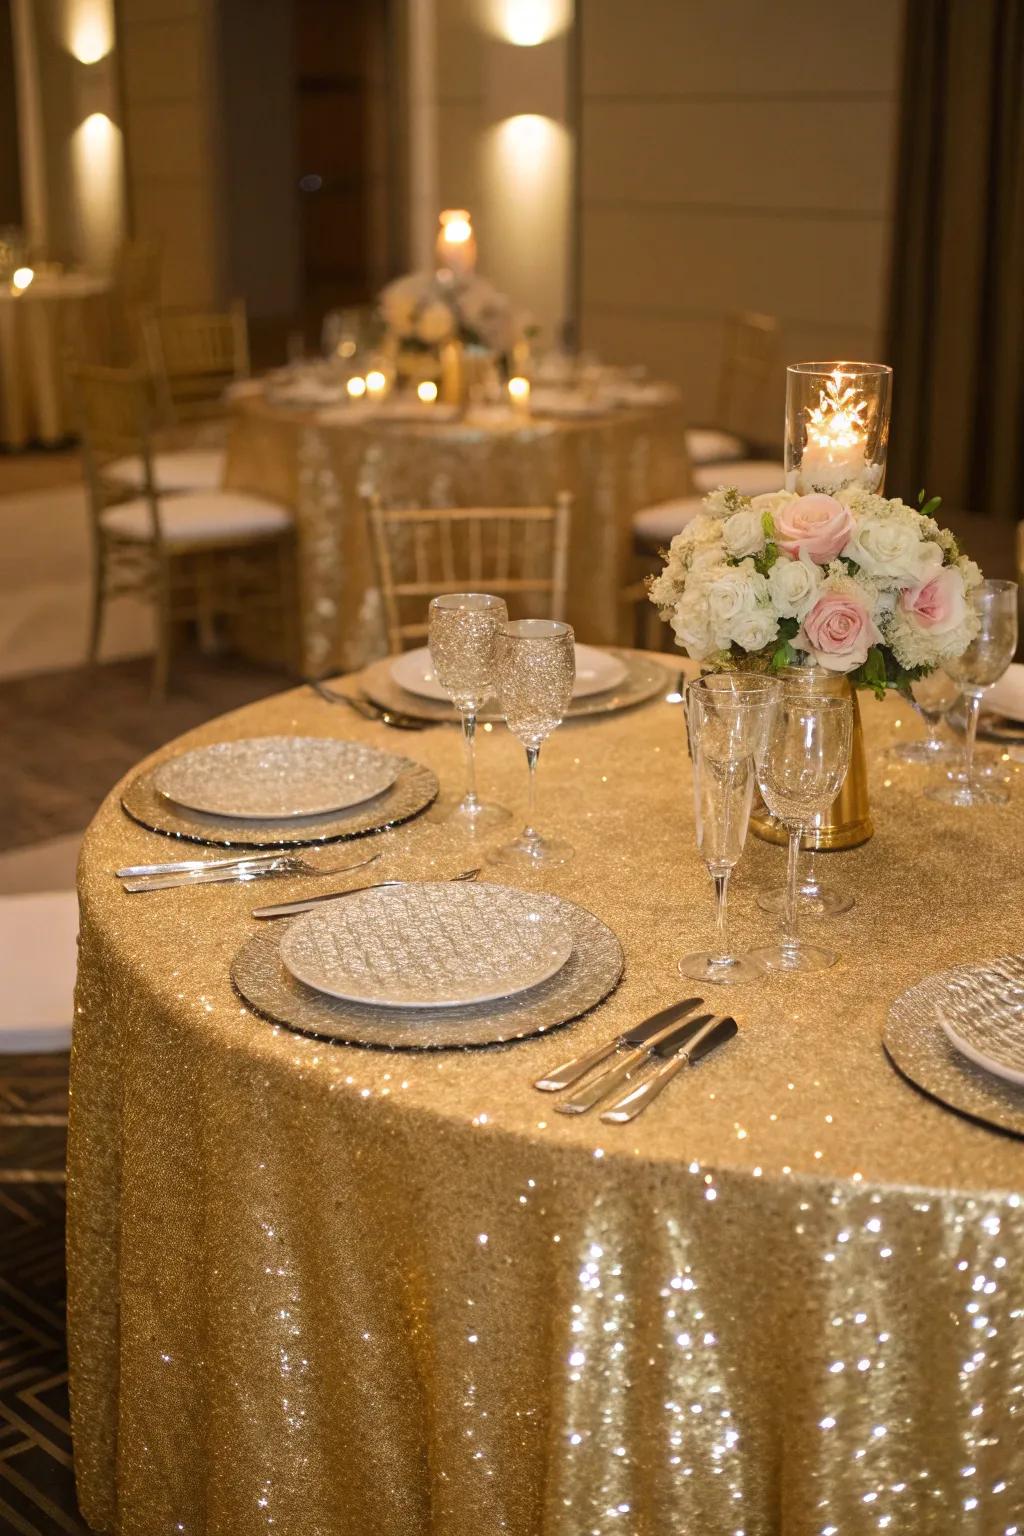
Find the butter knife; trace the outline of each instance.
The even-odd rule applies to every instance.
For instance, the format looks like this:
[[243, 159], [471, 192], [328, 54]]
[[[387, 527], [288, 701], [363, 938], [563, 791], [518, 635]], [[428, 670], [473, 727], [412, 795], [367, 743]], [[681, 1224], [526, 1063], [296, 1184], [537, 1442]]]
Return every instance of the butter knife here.
[[685, 1065], [694, 1065], [697, 1061], [734, 1037], [739, 1029], [732, 1016], [711, 1020], [698, 1032], [679, 1044], [666, 1041], [655, 1047], [654, 1054], [670, 1056], [665, 1064], [604, 1111], [600, 1117], [603, 1122], [619, 1124], [631, 1121], [654, 1099]]
[[607, 1070], [571, 1097], [560, 1102], [556, 1107], [559, 1114], [583, 1114], [631, 1078], [634, 1073], [647, 1063], [661, 1043], [671, 1041], [674, 1046], [682, 1043], [714, 1018], [713, 1014], [704, 1014], [680, 1024], [670, 1025], [650, 1038], [646, 1043], [623, 1058], [620, 1064]]
[[583, 1055], [568, 1060], [534, 1082], [533, 1086], [542, 1091], [559, 1091], [571, 1085], [624, 1046], [638, 1047], [669, 1025], [701, 1006], [703, 998], [692, 997], [680, 1001], [656, 1013], [612, 1040], [606, 1042]]

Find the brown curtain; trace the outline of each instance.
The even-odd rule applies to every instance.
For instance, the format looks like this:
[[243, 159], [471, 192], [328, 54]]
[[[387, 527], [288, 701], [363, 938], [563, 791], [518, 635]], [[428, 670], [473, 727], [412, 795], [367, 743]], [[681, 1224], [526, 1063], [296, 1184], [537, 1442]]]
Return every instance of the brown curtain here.
[[889, 321], [889, 357], [894, 367], [894, 409], [887, 484], [889, 493], [915, 499], [920, 486], [943, 496], [948, 508], [967, 508], [1011, 521], [1024, 516], [1024, 0], [908, 0]]

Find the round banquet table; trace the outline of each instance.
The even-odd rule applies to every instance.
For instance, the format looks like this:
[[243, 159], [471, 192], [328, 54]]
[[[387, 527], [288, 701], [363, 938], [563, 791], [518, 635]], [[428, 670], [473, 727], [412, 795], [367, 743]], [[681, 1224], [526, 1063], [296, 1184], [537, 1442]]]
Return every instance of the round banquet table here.
[[[82, 1512], [96, 1530], [217, 1536], [422, 1536], [538, 1536], [904, 1532], [991, 1536], [1024, 1519], [1024, 1439], [1017, 1424], [1024, 1387], [1024, 1147], [921, 1096], [889, 1066], [879, 1041], [890, 1000], [935, 969], [1020, 948], [1024, 806], [1018, 780], [1010, 808], [953, 813], [922, 798], [923, 770], [886, 763], [881, 750], [907, 712], [899, 701], [864, 704], [877, 835], [865, 847], [832, 858], [828, 872], [855, 892], [856, 908], [828, 926], [843, 959], [828, 974], [771, 978], [728, 994], [742, 1033], [624, 1128], [559, 1115], [531, 1080], [686, 992], [674, 960], [710, 934], [712, 885], [695, 852], [681, 709], [666, 698], [629, 712], [563, 726], [540, 754], [541, 823], [573, 840], [578, 856], [543, 885], [594, 910], [622, 939], [625, 978], [604, 1005], [549, 1037], [472, 1051], [396, 1052], [338, 1046], [276, 1026], [244, 1005], [227, 976], [256, 904], [310, 893], [308, 880], [126, 896], [110, 871], [181, 851], [127, 819], [113, 791], [88, 831], [81, 862], [81, 950], [73, 1049], [69, 1170], [69, 1327], [75, 1458]], [[163, 750], [254, 733], [351, 735], [394, 749], [397, 736], [297, 690], [216, 720]], [[467, 847], [431, 813], [382, 838], [381, 873], [448, 874], [467, 866]], [[771, 935], [755, 892], [782, 875], [783, 853], [752, 838], [735, 878], [734, 929], [740, 946]], [[521, 812], [526, 784], [521, 748], [499, 728], [480, 734], [481, 785]], [[458, 732], [441, 725], [400, 744], [437, 770], [449, 795], [462, 783]]]
[[294, 509], [301, 673], [309, 677], [360, 666], [383, 651], [383, 628], [366, 533], [363, 498], [376, 490], [387, 506], [515, 506], [552, 504], [560, 490], [573, 493], [566, 616], [580, 640], [601, 644], [632, 643], [633, 614], [624, 594], [633, 576], [633, 515], [646, 506], [690, 493], [690, 473], [685, 440], [686, 419], [679, 398], [670, 392], [667, 403], [617, 409], [594, 416], [519, 421], [511, 412], [470, 410], [462, 419], [416, 421], [386, 419], [361, 406], [311, 410], [275, 403], [258, 388], [246, 388], [234, 394], [226, 476], [227, 485], [266, 496]]
[[73, 429], [63, 378], [63, 352], [73, 332], [83, 323], [85, 307], [109, 291], [109, 281], [83, 273], [39, 274], [23, 292], [13, 292], [8, 285], [0, 285], [0, 446], [19, 450], [34, 441], [48, 446], [65, 440]]

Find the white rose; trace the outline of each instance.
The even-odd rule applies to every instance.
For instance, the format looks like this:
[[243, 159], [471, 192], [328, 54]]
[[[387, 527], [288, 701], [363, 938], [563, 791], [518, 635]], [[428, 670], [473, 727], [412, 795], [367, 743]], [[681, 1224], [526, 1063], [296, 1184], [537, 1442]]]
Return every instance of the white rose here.
[[918, 522], [897, 518], [869, 518], [855, 525], [853, 535], [842, 551], [843, 556], [856, 562], [867, 575], [892, 580], [900, 584], [922, 585], [931, 579], [942, 566], [942, 551], [936, 543], [921, 537]]
[[753, 497], [751, 501], [751, 508], [761, 515], [767, 512], [774, 516], [798, 498], [795, 492], [783, 490], [770, 493], [766, 493]]
[[802, 620], [816, 600], [822, 581], [821, 569], [811, 561], [780, 556], [768, 573], [767, 580], [771, 599], [780, 617], [793, 617]]
[[761, 650], [777, 637], [778, 629], [777, 621], [770, 609], [759, 609], [752, 613], [741, 617], [732, 627], [732, 637], [734, 642], [749, 652]]
[[712, 626], [717, 635], [728, 635], [734, 623], [742, 617], [752, 614], [757, 608], [762, 589], [767, 595], [767, 583], [754, 571], [752, 561], [739, 566], [719, 568], [709, 573], [707, 589], [708, 610]]
[[434, 301], [427, 304], [420, 313], [417, 325], [417, 334], [424, 343], [433, 344], [443, 341], [451, 335], [453, 324], [453, 317], [447, 305], [439, 301]]
[[722, 524], [722, 533], [726, 550], [734, 558], [739, 559], [757, 554], [765, 547], [765, 537], [760, 514], [751, 508], [735, 512]]
[[670, 622], [677, 640], [694, 660], [702, 660], [715, 649], [710, 620], [707, 591], [698, 585], [693, 585], [685, 591], [673, 611]]

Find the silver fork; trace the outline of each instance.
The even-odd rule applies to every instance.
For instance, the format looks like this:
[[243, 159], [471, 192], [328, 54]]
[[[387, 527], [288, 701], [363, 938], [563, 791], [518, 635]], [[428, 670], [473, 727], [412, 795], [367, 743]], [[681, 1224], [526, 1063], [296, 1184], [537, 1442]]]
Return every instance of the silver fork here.
[[363, 719], [381, 723], [400, 730], [419, 731], [428, 729], [434, 722], [380, 705], [362, 696], [354, 696], [331, 688], [321, 681], [313, 679], [308, 686], [326, 703], [347, 705]]
[[228, 867], [212, 867], [167, 874], [122, 879], [122, 888], [132, 894], [201, 884], [246, 881], [274, 876], [330, 876], [363, 868], [382, 857], [378, 851], [354, 863], [326, 865], [316, 864], [296, 855], [279, 855], [268, 861], [239, 861]]

